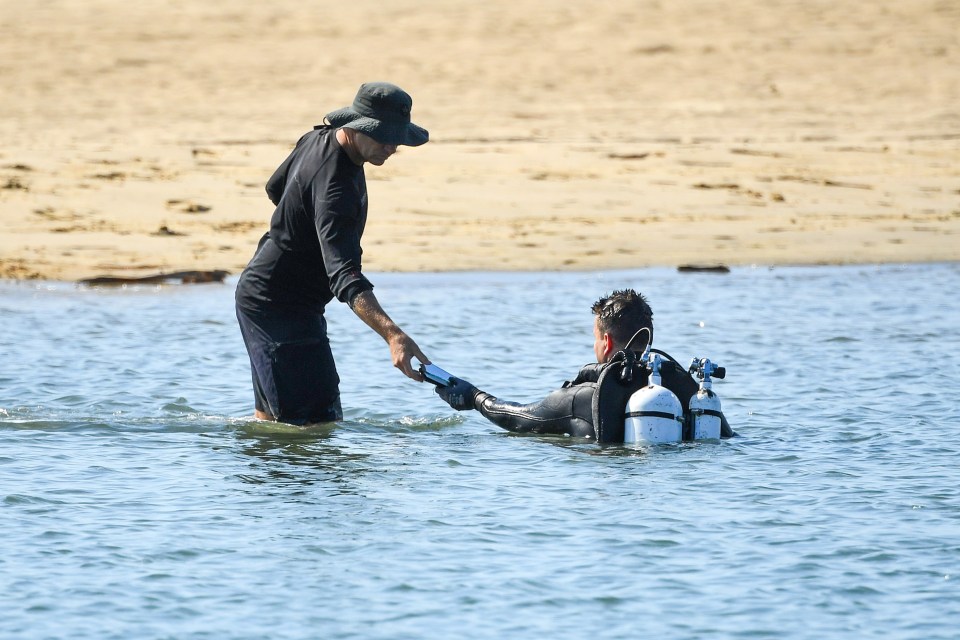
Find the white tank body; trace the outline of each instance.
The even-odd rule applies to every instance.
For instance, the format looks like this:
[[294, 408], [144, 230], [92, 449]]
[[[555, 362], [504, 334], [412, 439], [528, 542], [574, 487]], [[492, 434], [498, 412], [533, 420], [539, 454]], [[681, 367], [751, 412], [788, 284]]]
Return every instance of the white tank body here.
[[682, 440], [683, 410], [679, 399], [667, 388], [654, 383], [638, 390], [631, 395], [626, 407], [624, 439], [624, 443], [647, 443], [652, 444], [677, 443]]
[[712, 390], [702, 388], [690, 398], [689, 407], [694, 422], [693, 436], [694, 440], [702, 440], [709, 439], [713, 440], [720, 439], [721, 429], [721, 420], [720, 416], [721, 406], [719, 397]]

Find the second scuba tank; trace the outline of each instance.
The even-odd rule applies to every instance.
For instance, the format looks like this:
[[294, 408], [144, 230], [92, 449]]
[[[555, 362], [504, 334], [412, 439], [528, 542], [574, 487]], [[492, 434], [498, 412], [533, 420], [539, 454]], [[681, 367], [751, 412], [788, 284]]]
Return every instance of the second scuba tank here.
[[700, 359], [695, 358], [690, 366], [689, 371], [701, 379], [698, 392], [690, 397], [689, 404], [689, 409], [693, 423], [692, 435], [694, 440], [715, 439], [720, 439], [722, 414], [720, 400], [716, 393], [712, 391], [711, 375], [721, 379], [725, 377], [725, 368], [717, 366], [708, 359], [704, 358]]
[[661, 358], [655, 354], [650, 362], [649, 384], [633, 393], [628, 401], [624, 417], [624, 443], [647, 443], [651, 444], [678, 443], [682, 440], [683, 409], [679, 399], [668, 389], [661, 385], [660, 368]]

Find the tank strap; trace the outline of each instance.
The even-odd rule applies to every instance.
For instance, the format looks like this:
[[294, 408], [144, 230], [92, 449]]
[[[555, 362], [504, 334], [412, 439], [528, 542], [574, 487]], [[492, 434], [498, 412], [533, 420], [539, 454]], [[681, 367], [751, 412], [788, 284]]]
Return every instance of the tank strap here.
[[691, 409], [690, 412], [696, 415], [705, 415], [723, 418], [722, 412], [712, 409]]
[[631, 411], [624, 414], [624, 418], [635, 417], [652, 417], [661, 418], [683, 422], [683, 419], [671, 413], [654, 411]]

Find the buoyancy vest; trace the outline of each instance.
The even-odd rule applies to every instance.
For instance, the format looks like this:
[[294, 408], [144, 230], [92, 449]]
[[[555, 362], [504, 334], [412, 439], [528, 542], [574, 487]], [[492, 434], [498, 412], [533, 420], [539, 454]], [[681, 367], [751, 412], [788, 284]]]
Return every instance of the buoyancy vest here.
[[[596, 391], [593, 396], [592, 413], [597, 443], [622, 443], [624, 439], [624, 412], [631, 394], [648, 385], [648, 372], [637, 353], [621, 351], [605, 364], [599, 365]], [[684, 410], [684, 423], [683, 437], [686, 441], [692, 437], [690, 433], [692, 422], [688, 407], [690, 397], [697, 393], [699, 386], [693, 376], [668, 354], [654, 350], [665, 357], [660, 368], [661, 384], [677, 396]]]

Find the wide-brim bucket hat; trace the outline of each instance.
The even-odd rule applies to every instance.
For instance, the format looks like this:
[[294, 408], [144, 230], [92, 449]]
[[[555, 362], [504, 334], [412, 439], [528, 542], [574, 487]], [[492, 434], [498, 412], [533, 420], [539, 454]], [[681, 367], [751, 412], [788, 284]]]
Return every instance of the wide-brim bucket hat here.
[[412, 102], [410, 95], [397, 86], [386, 82], [371, 82], [361, 85], [351, 106], [328, 113], [325, 118], [333, 126], [353, 129], [368, 135], [381, 144], [417, 146], [428, 142], [429, 134], [427, 130], [412, 123], [410, 117]]

